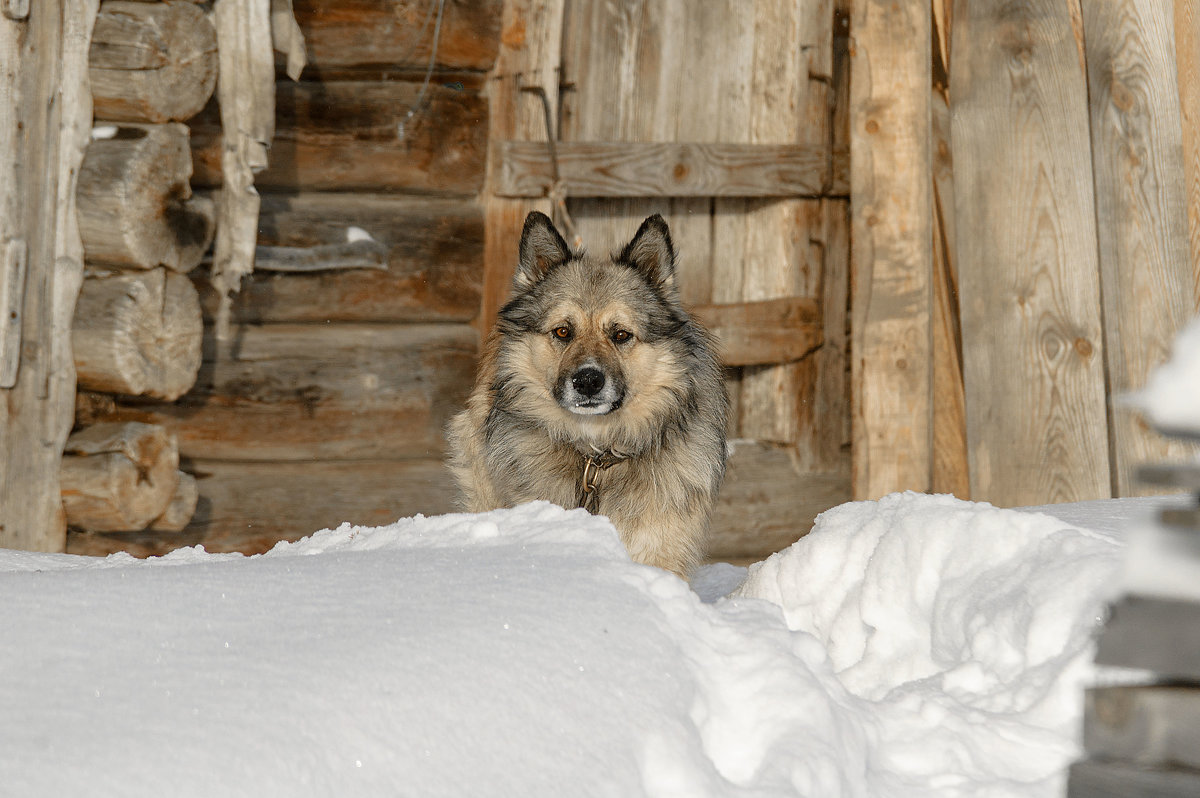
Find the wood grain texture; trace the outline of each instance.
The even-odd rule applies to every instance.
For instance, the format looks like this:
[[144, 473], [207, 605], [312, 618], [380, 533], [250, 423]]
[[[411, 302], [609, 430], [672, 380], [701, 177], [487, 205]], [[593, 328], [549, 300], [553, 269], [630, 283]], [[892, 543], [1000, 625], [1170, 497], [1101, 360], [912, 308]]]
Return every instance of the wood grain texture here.
[[175, 1], [158, 3], [130, 2], [126, 0], [106, 0], [100, 8], [89, 53], [89, 70], [96, 118], [102, 120], [157, 123], [186, 120], [201, 110], [212, 95], [217, 79], [217, 54], [215, 29], [205, 12], [192, 3]]
[[149, 269], [162, 265], [184, 273], [196, 267], [213, 239], [215, 213], [211, 199], [192, 195], [189, 181], [192, 173], [188, 128], [178, 123], [147, 125], [124, 123], [111, 138], [101, 138], [90, 142], [79, 174], [78, 211], [86, 258], [91, 263], [115, 267]]
[[195, 515], [186, 528], [179, 533], [87, 534], [72, 532], [68, 539], [68, 553], [102, 555], [124, 550], [140, 557], [161, 555], [182, 546], [202, 545], [210, 552], [242, 552], [250, 555], [267, 551], [280, 540], [293, 541], [344, 522], [377, 527], [418, 513], [433, 515], [454, 510], [454, 481], [439, 459], [352, 462], [232, 462], [189, 460], [183, 466], [196, 477], [200, 495]]
[[1070, 765], [1067, 789], [1067, 798], [1192, 798], [1200, 793], [1200, 775], [1191, 770], [1165, 769], [1148, 769], [1117, 762], [1087, 760]]
[[[962, 357], [962, 339], [959, 309], [958, 271], [955, 259], [956, 237], [953, 171], [949, 106], [945, 94], [935, 89], [931, 98], [934, 142], [932, 158], [933, 178], [934, 269], [933, 274], [933, 407], [933, 449], [931, 487], [934, 492], [950, 494], [962, 499], [970, 499], [970, 486]], [[942, 0], [935, 0], [934, 7], [936, 12]]]
[[929, 490], [932, 471], [931, 332], [932, 247], [930, 128], [930, 9], [928, 3], [914, 0], [898, 3], [857, 0], [852, 5], [851, 92], [851, 188], [854, 199], [852, 225], [852, 332], [854, 496], [858, 499], [874, 499], [896, 490]]
[[444, 428], [451, 415], [462, 407], [474, 377], [478, 337], [469, 325], [275, 325], [238, 327], [227, 348], [215, 340], [211, 329], [206, 331], [204, 359], [193, 391], [172, 404], [126, 401], [98, 417], [104, 420], [132, 420], [163, 425], [175, 435], [184, 456], [209, 459], [290, 461], [405, 458], [439, 456], [444, 448]]
[[78, 383], [81, 388], [133, 395], [147, 395], [170, 401], [182, 395], [192, 387], [200, 364], [203, 327], [198, 295], [189, 278], [164, 269], [90, 275], [83, 283], [75, 309], [71, 334]]
[[[559, 142], [555, 150], [560, 178], [566, 181], [571, 197], [798, 197], [845, 196], [848, 186], [834, 184], [833, 158], [826, 142], [810, 145], [734, 144], [682, 142]], [[554, 181], [552, 160], [545, 144], [540, 142], [497, 141], [492, 156], [500, 164], [496, 193], [509, 197], [545, 197]]]
[[1169, 6], [1159, 0], [1123, 0], [1119, 2], [1083, 3], [1091, 119], [1092, 147], [1107, 370], [1114, 496], [1141, 494], [1132, 473], [1139, 463], [1195, 457], [1197, 446], [1163, 438], [1134, 413], [1119, 406], [1119, 396], [1145, 385], [1152, 370], [1169, 359], [1172, 340], [1192, 314], [1197, 301], [1189, 255], [1186, 180], [1174, 52], [1173, 17]]
[[[418, 198], [368, 194], [304, 193], [296, 195], [264, 194], [261, 203], [258, 245], [308, 248], [347, 240], [347, 230], [355, 226], [373, 237], [386, 252], [386, 270], [355, 269], [302, 274], [280, 274], [257, 271], [246, 279], [232, 305], [233, 319], [239, 323], [334, 322], [470, 322], [479, 314], [483, 278], [481, 264], [484, 241], [483, 213], [473, 200]], [[218, 298], [201, 271], [192, 274], [200, 290], [207, 318], [214, 319]]]
[[959, 284], [972, 499], [1015, 506], [1111, 497], [1097, 251], [1085, 82], [1068, 8], [1048, 0], [1034, 0], [1018, 5], [998, 0], [972, 0], [955, 6], [952, 48], [951, 101]]
[[[306, 76], [331, 77], [399, 69], [406, 70], [425, 69], [433, 55], [435, 26], [439, 0], [293, 0], [295, 17], [306, 40], [309, 61]], [[504, 5], [503, 0], [472, 0], [468, 2], [445, 2], [441, 29], [436, 44], [435, 69], [487, 71], [495, 61], [500, 40], [500, 22]]]
[[[422, 106], [410, 119], [406, 115], [420, 94], [420, 81], [358, 81], [329, 83], [280, 81], [276, 86], [275, 136], [266, 168], [255, 176], [255, 186], [268, 191], [402, 191], [463, 196], [476, 194], [482, 186], [486, 153], [488, 110], [476, 77], [458, 76], [459, 89], [432, 82]], [[221, 127], [212, 104], [191, 121], [195, 186], [221, 185]]]
[[823, 333], [820, 306], [817, 301], [805, 298], [786, 298], [742, 303], [696, 306], [691, 309], [693, 315], [716, 337], [722, 365], [730, 367], [788, 363], [800, 360], [821, 346]]
[[75, 215], [75, 195], [79, 170], [90, 131], [91, 103], [87, 83], [87, 51], [97, 7], [95, 0], [57, 0], [33, 4], [24, 23], [0, 18], [0, 59], [15, 91], [0, 98], [7, 119], [21, 122], [0, 139], [2, 152], [16, 154], [16, 170], [2, 169], [14, 182], [4, 185], [4, 237], [25, 240], [28, 254], [22, 318], [21, 357], [15, 386], [0, 392], [0, 547], [61, 552], [66, 537], [58, 469], [71, 422], [75, 384], [69, 341], [70, 321], [83, 272], [83, 257]]
[[816, 514], [851, 499], [848, 473], [812, 472], [801, 465], [790, 447], [765, 443], [739, 440], [734, 442], [725, 480], [713, 515], [708, 554], [710, 560], [758, 561], [790, 545], [809, 531]]
[[[558, 129], [560, 71], [565, 1], [507, 0], [504, 4], [499, 51], [495, 66], [488, 79], [490, 106], [486, 135], [488, 141], [523, 140], [546, 141], [547, 132], [544, 108], [533, 88], [544, 93], [551, 110], [551, 131]], [[492, 328], [498, 311], [509, 295], [523, 224], [529, 212], [536, 210], [549, 214], [553, 211], [549, 200], [505, 199], [495, 193], [497, 162], [490, 159], [482, 201], [485, 219], [485, 235], [483, 265], [483, 293], [477, 327], [484, 334]]]
[[100, 423], [72, 434], [67, 440], [60, 473], [63, 508], [69, 525], [76, 528], [100, 531], [139, 531], [165, 512], [178, 486], [179, 455], [175, 440], [164, 428], [154, 425], [131, 422], [127, 423]]
[[1184, 173], [1186, 184], [1189, 248], [1189, 260], [1191, 265], [1193, 297], [1198, 301], [1192, 311], [1200, 310], [1200, 10], [1193, 2], [1174, 2], [1174, 23], [1176, 67], [1180, 104]]
[[1084, 748], [1092, 757], [1129, 762], [1144, 766], [1159, 767], [1181, 766], [1200, 770], [1200, 690], [1193, 687], [1153, 685], [1093, 688], [1086, 691], [1083, 727]]

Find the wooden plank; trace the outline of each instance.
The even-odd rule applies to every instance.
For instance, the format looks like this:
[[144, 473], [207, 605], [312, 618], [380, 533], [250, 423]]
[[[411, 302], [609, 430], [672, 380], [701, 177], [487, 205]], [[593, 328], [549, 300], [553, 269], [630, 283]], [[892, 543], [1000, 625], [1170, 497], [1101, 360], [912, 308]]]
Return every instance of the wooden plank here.
[[1120, 686], [1088, 689], [1086, 693], [1083, 728], [1085, 750], [1093, 757], [1128, 762], [1151, 767], [1187, 767], [1200, 770], [1200, 690], [1195, 687], [1152, 685]]
[[[306, 39], [310, 74], [319, 74], [323, 79], [357, 73], [375, 73], [391, 70], [426, 69], [431, 59], [437, 71], [448, 69], [488, 71], [496, 60], [504, 0], [478, 0], [440, 3], [436, 0], [294, 0], [295, 17]], [[434, 57], [434, 30], [439, 10], [443, 12]]]
[[1052, 0], [1035, 0], [1016, 6], [1003, 0], [977, 0], [955, 6], [951, 84], [956, 220], [957, 250], [972, 499], [1011, 507], [1111, 497], [1095, 216], [1086, 101], [1087, 89], [1068, 7]]
[[[537, 92], [544, 94], [551, 110], [550, 130], [557, 130], [563, 21], [565, 1], [505, 0], [500, 45], [494, 70], [488, 77], [490, 107], [486, 132], [488, 141], [513, 140], [545, 141], [548, 134], [544, 108]], [[498, 310], [508, 298], [524, 221], [528, 213], [535, 210], [550, 214], [553, 210], [549, 200], [506, 199], [495, 195], [497, 163], [490, 161], [488, 167], [482, 202], [485, 220], [485, 235], [483, 265], [483, 293], [477, 326], [484, 334], [493, 327]]]
[[1098, 639], [1095, 661], [1099, 664], [1150, 670], [1166, 678], [1176, 677], [1200, 681], [1200, 605], [1189, 602], [1134, 595], [1123, 597], [1112, 606], [1109, 619]]
[[210, 329], [206, 330], [204, 359], [194, 390], [172, 404], [126, 400], [107, 413], [98, 413], [98, 420], [130, 420], [163, 425], [177, 437], [181, 453], [187, 457], [230, 460], [326, 460], [439, 456], [444, 447], [444, 428], [451, 415], [461, 409], [473, 382], [478, 341], [476, 330], [466, 325], [277, 325], [237, 327], [229, 348], [219, 345]]
[[1193, 298], [1197, 301], [1192, 310], [1200, 310], [1200, 9], [1192, 2], [1174, 2], [1174, 27], [1177, 81], [1180, 99], [1184, 176], [1186, 184], [1189, 248], [1189, 261], [1191, 266]]
[[[933, 320], [933, 449], [931, 487], [935, 493], [951, 494], [962, 499], [970, 499], [970, 486], [966, 424], [965, 391], [963, 381], [961, 326], [959, 312], [958, 272], [955, 260], [956, 240], [953, 171], [949, 106], [945, 92], [935, 89], [931, 98], [934, 143], [933, 152], [933, 221], [934, 225]], [[941, 5], [941, 0], [934, 0], [935, 13]]]
[[1089, 760], [1072, 764], [1069, 773], [1067, 798], [1192, 798], [1200, 793], [1200, 775], [1193, 771], [1145, 769], [1120, 763]]
[[[386, 251], [386, 270], [325, 271], [309, 274], [280, 274], [257, 271], [245, 280], [232, 306], [233, 319], [238, 323], [328, 322], [470, 322], [479, 314], [483, 277], [480, 266], [484, 244], [483, 213], [475, 201], [332, 193], [304, 193], [296, 195], [264, 194], [261, 205], [258, 242], [259, 246], [310, 247], [346, 241], [349, 229], [355, 226], [369, 235]], [[215, 318], [217, 299], [203, 272], [194, 273], [208, 319]]]
[[797, 361], [813, 352], [822, 342], [821, 310], [817, 301], [806, 298], [782, 298], [780, 299], [720, 305], [705, 305], [692, 308], [692, 313], [717, 338], [721, 361], [726, 366], [777, 364]]
[[[431, 83], [423, 106], [409, 119], [406, 114], [420, 95], [420, 83], [411, 81], [323, 83], [282, 81], [276, 85], [276, 130], [269, 164], [254, 177], [259, 189], [282, 191], [407, 191], [464, 196], [477, 194], [483, 182], [487, 131], [487, 104], [481, 94], [478, 77], [460, 76], [461, 90]], [[195, 186], [221, 185], [221, 128], [212, 104], [191, 121]]]
[[69, 340], [70, 321], [83, 271], [82, 252], [75, 216], [76, 180], [90, 131], [91, 102], [86, 82], [87, 50], [96, 11], [96, 0], [59, 0], [34, 4], [24, 22], [0, 19], [0, 62], [15, 75], [14, 91], [5, 97], [4, 118], [17, 129], [5, 133], [3, 149], [18, 155], [15, 182], [3, 188], [5, 238], [24, 238], [28, 247], [19, 369], [14, 387], [0, 391], [0, 547], [61, 552], [66, 537], [58, 472], [63, 447], [71, 425], [75, 385]]
[[870, 500], [897, 490], [929, 490], [932, 471], [931, 337], [932, 237], [930, 161], [930, 10], [928, 2], [885, 3], [878, 0], [856, 0], [852, 5], [851, 92], [851, 190], [854, 197], [852, 227], [852, 328], [854, 497]]
[[[833, 161], [827, 142], [810, 145], [674, 142], [575, 142], [558, 142], [556, 152], [559, 173], [572, 197], [798, 197], [846, 196], [848, 186], [833, 184]], [[497, 194], [510, 197], [545, 197], [555, 179], [548, 147], [542, 142], [498, 141], [492, 156], [499, 164]]]
[[104, 534], [71, 532], [66, 551], [77, 554], [102, 555], [124, 550], [140, 557], [161, 555], [180, 547], [202, 545], [210, 552], [239, 551], [248, 554], [264, 553], [281, 540], [295, 540], [346, 522], [367, 526], [385, 525], [418, 513], [433, 515], [454, 510], [454, 483], [440, 459], [347, 462], [229, 462], [198, 460], [184, 462], [184, 468], [195, 475], [200, 493], [195, 516], [183, 531], [166, 535], [160, 533]]
[[850, 485], [847, 473], [827, 473], [813, 472], [803, 468], [789, 447], [735, 439], [721, 492], [713, 515], [708, 554], [710, 560], [760, 560], [786, 547], [808, 532], [816, 515], [850, 499]]
[[[1091, 113], [1092, 146], [1109, 398], [1115, 405], [1121, 395], [1145, 385], [1152, 370], [1169, 359], [1171, 343], [1197, 306], [1188, 243], [1185, 173], [1178, 91], [1176, 82], [1172, 10], [1161, 0], [1125, 0], [1121, 2], [1083, 3]], [[1109, 412], [1114, 495], [1124, 496], [1147, 492], [1137, 486], [1131, 471], [1144, 461], [1193, 459], [1197, 446], [1163, 437], [1126, 409], [1114, 405]]]

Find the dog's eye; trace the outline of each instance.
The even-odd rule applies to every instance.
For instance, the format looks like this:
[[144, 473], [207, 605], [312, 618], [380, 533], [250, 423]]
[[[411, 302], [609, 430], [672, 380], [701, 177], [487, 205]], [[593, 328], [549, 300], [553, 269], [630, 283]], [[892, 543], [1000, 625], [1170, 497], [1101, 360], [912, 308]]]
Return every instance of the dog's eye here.
[[569, 340], [571, 337], [571, 328], [566, 325], [565, 325], [554, 328], [551, 332], [554, 337], [560, 340]]
[[617, 343], [624, 343], [632, 339], [633, 335], [628, 330], [618, 329], [611, 336], [613, 341]]

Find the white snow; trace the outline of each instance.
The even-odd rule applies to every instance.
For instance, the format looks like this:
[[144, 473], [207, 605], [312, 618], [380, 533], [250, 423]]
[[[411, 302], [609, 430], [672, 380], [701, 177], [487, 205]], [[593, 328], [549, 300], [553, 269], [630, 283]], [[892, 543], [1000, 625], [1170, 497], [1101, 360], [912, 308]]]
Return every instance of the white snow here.
[[1121, 552], [1116, 536], [1052, 518], [941, 497], [902, 494], [829, 510], [805, 539], [752, 568], [734, 597], [717, 599], [747, 573], [727, 564], [704, 569], [690, 587], [668, 573], [630, 562], [607, 520], [541, 503], [485, 514], [414, 518], [376, 529], [342, 526], [254, 558], [184, 550], [150, 561], [0, 551], [0, 792], [7, 796], [597, 795], [602, 796], [1054, 796], [1062, 789], [1064, 766], [1076, 755], [1082, 684], [1090, 672], [1091, 643]]
[[1170, 359], [1154, 370], [1143, 388], [1127, 397], [1127, 403], [1140, 410], [1156, 428], [1169, 434], [1189, 434], [1200, 437], [1200, 403], [1195, 400], [1200, 394], [1200, 317], [1194, 319], [1179, 332], [1174, 340]]

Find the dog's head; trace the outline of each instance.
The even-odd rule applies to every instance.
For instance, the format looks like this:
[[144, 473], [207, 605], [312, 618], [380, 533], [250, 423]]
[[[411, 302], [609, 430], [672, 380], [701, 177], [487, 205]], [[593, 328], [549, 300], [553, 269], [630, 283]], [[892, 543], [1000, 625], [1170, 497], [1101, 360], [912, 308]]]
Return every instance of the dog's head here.
[[703, 342], [688, 340], [702, 335], [680, 306], [675, 285], [675, 252], [666, 223], [658, 214], [645, 220], [631, 241], [620, 252], [604, 260], [571, 251], [548, 217], [535, 211], [527, 218], [522, 236], [512, 299], [500, 312], [498, 330], [502, 338], [501, 369], [506, 387], [521, 389], [510, 397], [526, 411], [535, 411], [543, 422], [552, 417], [576, 430], [592, 431], [649, 420], [673, 396], [684, 392], [689, 350], [706, 351]]

